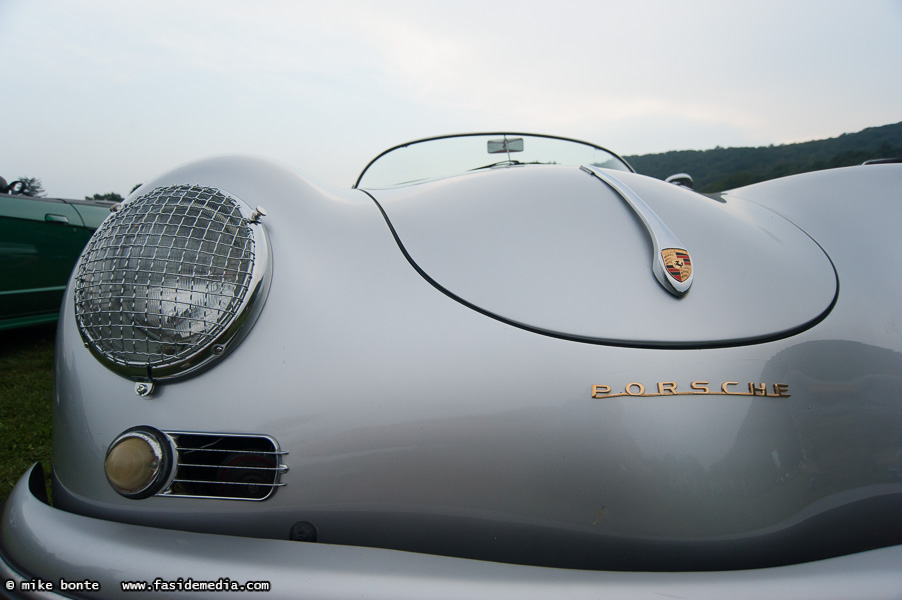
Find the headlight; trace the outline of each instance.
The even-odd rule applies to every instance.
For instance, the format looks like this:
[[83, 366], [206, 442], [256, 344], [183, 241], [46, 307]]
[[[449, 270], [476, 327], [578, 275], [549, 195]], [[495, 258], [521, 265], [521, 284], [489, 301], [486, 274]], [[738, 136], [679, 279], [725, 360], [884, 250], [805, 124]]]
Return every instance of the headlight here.
[[256, 220], [259, 215], [238, 199], [216, 188], [183, 185], [160, 187], [125, 204], [102, 224], [86, 247], [75, 274], [75, 316], [83, 339], [96, 356], [111, 369], [136, 379], [165, 379], [190, 375], [233, 348], [253, 323], [265, 300], [271, 269], [270, 253], [264, 229]]
[[168, 481], [172, 473], [173, 457], [172, 442], [166, 435], [152, 428], [146, 427], [138, 427], [125, 432], [115, 439], [108, 449], [104, 464], [105, 473], [110, 484], [117, 492], [126, 497], [136, 499], [149, 497], [160, 491]]

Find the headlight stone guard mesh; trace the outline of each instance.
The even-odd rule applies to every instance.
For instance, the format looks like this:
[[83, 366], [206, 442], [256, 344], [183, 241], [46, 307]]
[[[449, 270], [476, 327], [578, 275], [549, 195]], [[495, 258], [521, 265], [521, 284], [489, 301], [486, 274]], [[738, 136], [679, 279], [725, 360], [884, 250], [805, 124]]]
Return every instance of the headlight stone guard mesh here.
[[249, 223], [241, 213], [238, 200], [215, 188], [186, 185], [160, 187], [127, 203], [105, 221], [87, 245], [75, 275], [75, 313], [79, 328], [89, 347], [115, 371], [119, 367], [136, 377], [156, 375], [154, 369], [176, 367], [176, 371], [196, 365], [197, 355], [217, 344], [246, 309], [255, 280], [256, 238]]

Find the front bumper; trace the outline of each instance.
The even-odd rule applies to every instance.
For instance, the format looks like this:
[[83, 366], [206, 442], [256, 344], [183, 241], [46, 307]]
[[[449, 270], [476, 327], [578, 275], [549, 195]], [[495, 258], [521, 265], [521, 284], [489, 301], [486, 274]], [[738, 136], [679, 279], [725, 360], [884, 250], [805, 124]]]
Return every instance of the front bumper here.
[[[25, 598], [133, 598], [183, 596], [197, 599], [222, 597], [222, 590], [197, 591], [209, 582], [221, 588], [253, 582], [269, 588], [264, 598], [472, 598], [517, 599], [556, 597], [585, 598], [729, 598], [733, 600], [768, 598], [902, 598], [902, 545], [815, 562], [761, 570], [691, 573], [647, 573], [584, 571], [531, 567], [418, 554], [390, 550], [191, 533], [111, 522], [69, 513], [46, 505], [41, 466], [35, 465], [20, 480], [4, 505], [0, 530], [0, 594]], [[150, 589], [144, 592], [123, 590], [123, 582], [147, 583]], [[32, 591], [22, 591], [22, 584], [32, 584]]]

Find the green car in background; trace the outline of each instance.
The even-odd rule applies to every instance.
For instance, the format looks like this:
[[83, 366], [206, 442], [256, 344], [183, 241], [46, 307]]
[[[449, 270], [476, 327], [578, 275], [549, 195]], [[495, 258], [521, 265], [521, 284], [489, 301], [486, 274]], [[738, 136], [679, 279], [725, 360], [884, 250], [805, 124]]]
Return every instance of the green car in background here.
[[[66, 200], [5, 193], [0, 193], [0, 330], [56, 321], [65, 288], [73, 268], [87, 241], [109, 213], [114, 202], [82, 200]], [[15, 183], [9, 187], [0, 177], [0, 191], [16, 191]]]

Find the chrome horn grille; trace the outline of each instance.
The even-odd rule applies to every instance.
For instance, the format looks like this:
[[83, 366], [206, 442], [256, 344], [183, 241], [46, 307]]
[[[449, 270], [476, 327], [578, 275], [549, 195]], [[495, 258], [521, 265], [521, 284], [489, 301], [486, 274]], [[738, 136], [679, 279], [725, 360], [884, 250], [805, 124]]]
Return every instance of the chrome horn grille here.
[[210, 498], [259, 501], [269, 498], [277, 488], [286, 485], [280, 481], [281, 475], [289, 469], [283, 462], [283, 458], [287, 453], [280, 450], [274, 439], [268, 436], [200, 433], [166, 431], [166, 435], [174, 441], [176, 453], [176, 469], [174, 478], [168, 488], [157, 495], [161, 496]]

